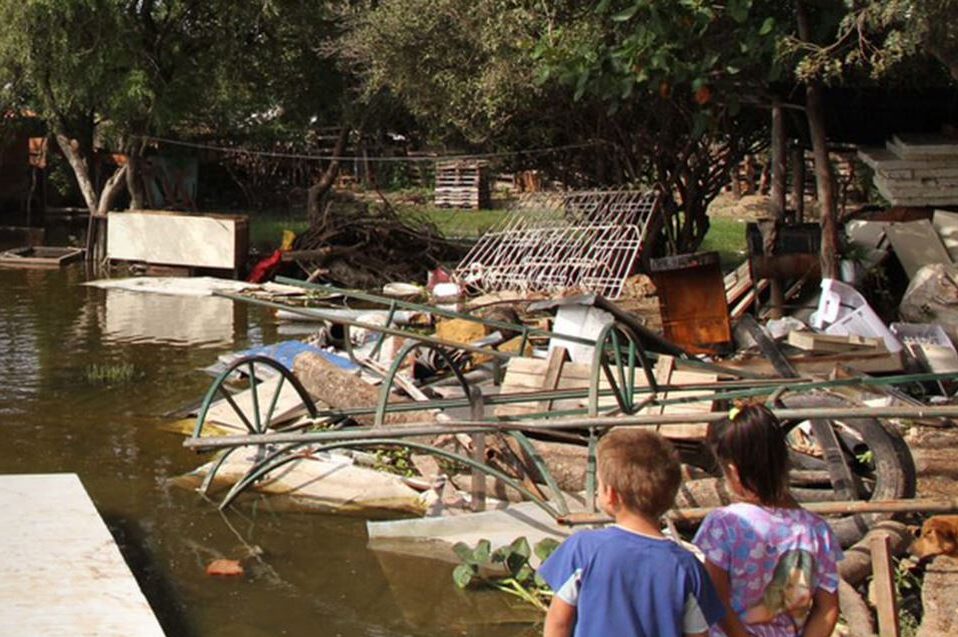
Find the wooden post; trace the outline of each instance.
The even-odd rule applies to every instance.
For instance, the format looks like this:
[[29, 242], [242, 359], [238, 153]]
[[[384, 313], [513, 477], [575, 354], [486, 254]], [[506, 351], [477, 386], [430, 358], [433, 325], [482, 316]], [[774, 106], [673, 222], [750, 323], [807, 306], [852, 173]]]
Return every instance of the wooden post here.
[[[814, 156], [816, 181], [821, 219], [822, 236], [821, 247], [821, 269], [823, 278], [839, 278], [839, 245], [833, 182], [827, 147], [827, 138], [822, 100], [821, 83], [812, 78], [806, 85], [806, 112]], [[796, 0], [796, 10], [799, 38], [807, 42], [811, 42], [811, 30], [804, 0]]]
[[888, 536], [884, 534], [878, 534], [871, 539], [871, 552], [873, 563], [873, 575], [879, 631], [880, 637], [900, 637], [900, 632], [898, 606], [894, 582], [894, 574]]
[[[473, 468], [471, 475], [471, 510], [475, 512], [485, 511], [486, 503], [486, 474]], [[469, 389], [471, 396], [471, 419], [476, 420], [484, 420], [484, 408], [481, 391], [477, 386]], [[473, 460], [480, 463], [485, 463], [485, 433], [471, 434]]]
[[[771, 231], [765, 238], [765, 256], [771, 256], [774, 252], [774, 246], [778, 229], [785, 219], [786, 199], [786, 141], [783, 103], [775, 98], [772, 108], [771, 162], [772, 170], [771, 199], [775, 222]], [[781, 318], [783, 314], [784, 293], [781, 279], [773, 278], [770, 282], [770, 298], [771, 308], [770, 317], [774, 319]]]

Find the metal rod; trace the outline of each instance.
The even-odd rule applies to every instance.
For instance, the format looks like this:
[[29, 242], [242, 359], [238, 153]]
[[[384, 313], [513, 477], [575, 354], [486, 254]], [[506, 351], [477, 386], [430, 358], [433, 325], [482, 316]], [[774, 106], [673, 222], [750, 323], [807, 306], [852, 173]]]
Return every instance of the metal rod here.
[[[801, 504], [802, 508], [821, 515], [844, 515], [870, 513], [909, 513], [913, 512], [934, 513], [951, 513], [958, 512], [958, 498], [918, 498], [912, 499], [861, 501], [810, 502]], [[592, 513], [575, 513], [557, 518], [557, 523], [570, 526], [583, 525], [599, 525], [612, 523], [614, 519], [607, 515]], [[722, 507], [695, 507], [691, 508], [674, 509], [666, 513], [667, 517], [676, 522], [696, 522], [702, 520], [712, 511]]]
[[[557, 333], [529, 326], [523, 326], [501, 321], [481, 317], [439, 307], [409, 302], [398, 299], [393, 299], [364, 292], [343, 289], [328, 285], [311, 283], [278, 275], [275, 279], [277, 283], [301, 287], [305, 289], [322, 291], [379, 304], [397, 306], [416, 311], [451, 318], [463, 319], [491, 327], [513, 331], [519, 331], [524, 327], [528, 334], [551, 338], [555, 338], [585, 345], [595, 345], [595, 341], [589, 338]], [[315, 308], [297, 308], [303, 310], [309, 310], [306, 315], [324, 318], [323, 313]], [[340, 318], [330, 319], [341, 322], [345, 322]], [[295, 310], [291, 307], [283, 306], [284, 309]], [[247, 296], [240, 300], [248, 300]]]
[[[455, 349], [459, 349], [507, 359], [518, 356], [521, 354], [501, 351], [485, 347], [481, 347], [450, 341], [375, 324], [362, 322], [338, 316], [329, 315], [313, 308], [299, 308], [261, 299], [250, 298], [242, 295], [221, 291], [214, 291], [213, 295], [275, 309], [281, 309], [297, 314], [315, 317], [335, 323], [368, 329], [372, 331], [421, 341]], [[557, 337], [565, 339], [565, 335], [557, 335]]]
[[[239, 446], [298, 442], [299, 443], [378, 438], [384, 435], [403, 437], [460, 433], [475, 433], [489, 430], [506, 431], [541, 431], [628, 426], [652, 426], [666, 424], [708, 423], [724, 419], [726, 414], [719, 412], [697, 412], [587, 418], [570, 418], [551, 420], [547, 424], [531, 421], [452, 421], [439, 425], [428, 421], [404, 424], [400, 427], [385, 427], [377, 428], [359, 427], [333, 431], [277, 433], [185, 439], [183, 445], [192, 449], [209, 449]], [[782, 420], [881, 418], [947, 418], [958, 417], [958, 406], [887, 406], [883, 407], [772, 409], [776, 416]]]
[[[821, 381], [794, 382], [790, 378], [787, 385], [783, 385], [783, 379], [771, 379], [659, 385], [659, 392], [665, 394], [682, 391], [715, 391], [719, 393], [661, 399], [656, 402], [662, 405], [701, 402], [705, 400], [719, 400], [759, 396], [784, 386], [790, 393], [849, 386], [886, 386], [916, 382], [929, 382], [958, 379], [958, 372], [942, 373], [925, 373], [893, 376], [852, 378]], [[493, 405], [589, 398], [589, 387], [577, 389], [545, 390], [489, 395], [483, 395], [484, 404]], [[389, 412], [400, 412], [467, 407], [471, 404], [467, 398], [447, 398], [415, 402], [389, 403]], [[319, 410], [317, 417], [366, 415], [375, 413], [376, 407], [357, 407], [339, 410]], [[652, 393], [649, 386], [638, 386], [633, 389], [634, 394]], [[599, 389], [599, 397], [608, 397], [614, 395], [614, 389]]]

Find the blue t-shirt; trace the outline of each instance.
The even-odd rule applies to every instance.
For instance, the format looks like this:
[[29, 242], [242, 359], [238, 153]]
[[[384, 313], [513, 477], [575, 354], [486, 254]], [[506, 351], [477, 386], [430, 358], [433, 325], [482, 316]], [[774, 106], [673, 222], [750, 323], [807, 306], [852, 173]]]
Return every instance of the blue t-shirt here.
[[724, 616], [724, 609], [703, 566], [694, 555], [672, 540], [647, 536], [614, 526], [602, 529], [578, 532], [567, 539], [540, 568], [539, 573], [561, 599], [577, 608], [574, 637], [606, 637], [613, 635], [644, 637], [681, 637], [684, 633], [702, 632]]

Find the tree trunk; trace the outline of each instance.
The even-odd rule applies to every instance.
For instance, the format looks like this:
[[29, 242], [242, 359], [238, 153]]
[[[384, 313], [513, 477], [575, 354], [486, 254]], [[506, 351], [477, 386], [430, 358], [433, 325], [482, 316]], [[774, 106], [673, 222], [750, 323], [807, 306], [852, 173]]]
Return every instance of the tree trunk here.
[[142, 152], [142, 146], [138, 144], [128, 151], [128, 159], [126, 175], [126, 184], [130, 197], [130, 210], [141, 210], [145, 208], [145, 195], [142, 178], [142, 165], [143, 161]]
[[92, 181], [89, 174], [89, 168], [85, 159], [73, 145], [67, 135], [61, 132], [55, 132], [55, 138], [60, 148], [72, 169], [77, 180], [78, 186], [91, 216], [95, 215], [97, 210], [97, 195]]
[[[839, 270], [839, 248], [836, 207], [834, 197], [834, 187], [827, 147], [827, 138], [822, 101], [820, 81], [812, 79], [806, 84], [806, 111], [813, 151], [819, 204], [821, 216], [822, 237], [820, 259], [823, 278], [838, 278]], [[801, 0], [796, 0], [796, 9], [799, 37], [806, 42], [811, 42], [811, 32], [805, 3]]]
[[[779, 226], [784, 223], [786, 204], [786, 137], [783, 106], [780, 100], [776, 99], [773, 104], [772, 111], [771, 169], [772, 176], [771, 191], [771, 202], [775, 220], [766, 242], [765, 249], [765, 254], [769, 256], [773, 254]], [[784, 304], [784, 294], [782, 281], [776, 278], [771, 280], [770, 287], [771, 318], [777, 319], [782, 317]]]
[[340, 166], [340, 159], [346, 147], [350, 132], [349, 126], [344, 126], [341, 130], [333, 152], [333, 158], [318, 181], [309, 188], [307, 199], [307, 211], [310, 228], [315, 228], [321, 226], [324, 212], [323, 200], [325, 195], [331, 188], [339, 172]]
[[800, 147], [792, 148], [791, 154], [792, 174], [793, 178], [792, 183], [792, 206], [795, 211], [795, 219], [796, 223], [802, 223], [804, 219], [805, 176], [805, 167], [804, 148]]

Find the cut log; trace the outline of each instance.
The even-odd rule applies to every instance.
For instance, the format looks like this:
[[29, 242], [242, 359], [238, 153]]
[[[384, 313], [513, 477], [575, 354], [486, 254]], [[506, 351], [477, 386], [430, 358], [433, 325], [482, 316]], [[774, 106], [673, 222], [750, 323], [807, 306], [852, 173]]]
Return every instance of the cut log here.
[[[310, 394], [334, 409], [345, 409], [375, 407], [379, 398], [379, 389], [370, 385], [351, 373], [345, 371], [318, 355], [307, 351], [295, 358], [293, 371]], [[384, 423], [388, 425], [401, 425], [407, 423], [421, 423], [436, 420], [435, 415], [424, 410], [387, 414]], [[374, 424], [374, 417], [370, 415], [361, 415], [354, 418], [363, 425], [371, 426]], [[397, 396], [389, 402], [406, 402]]]

